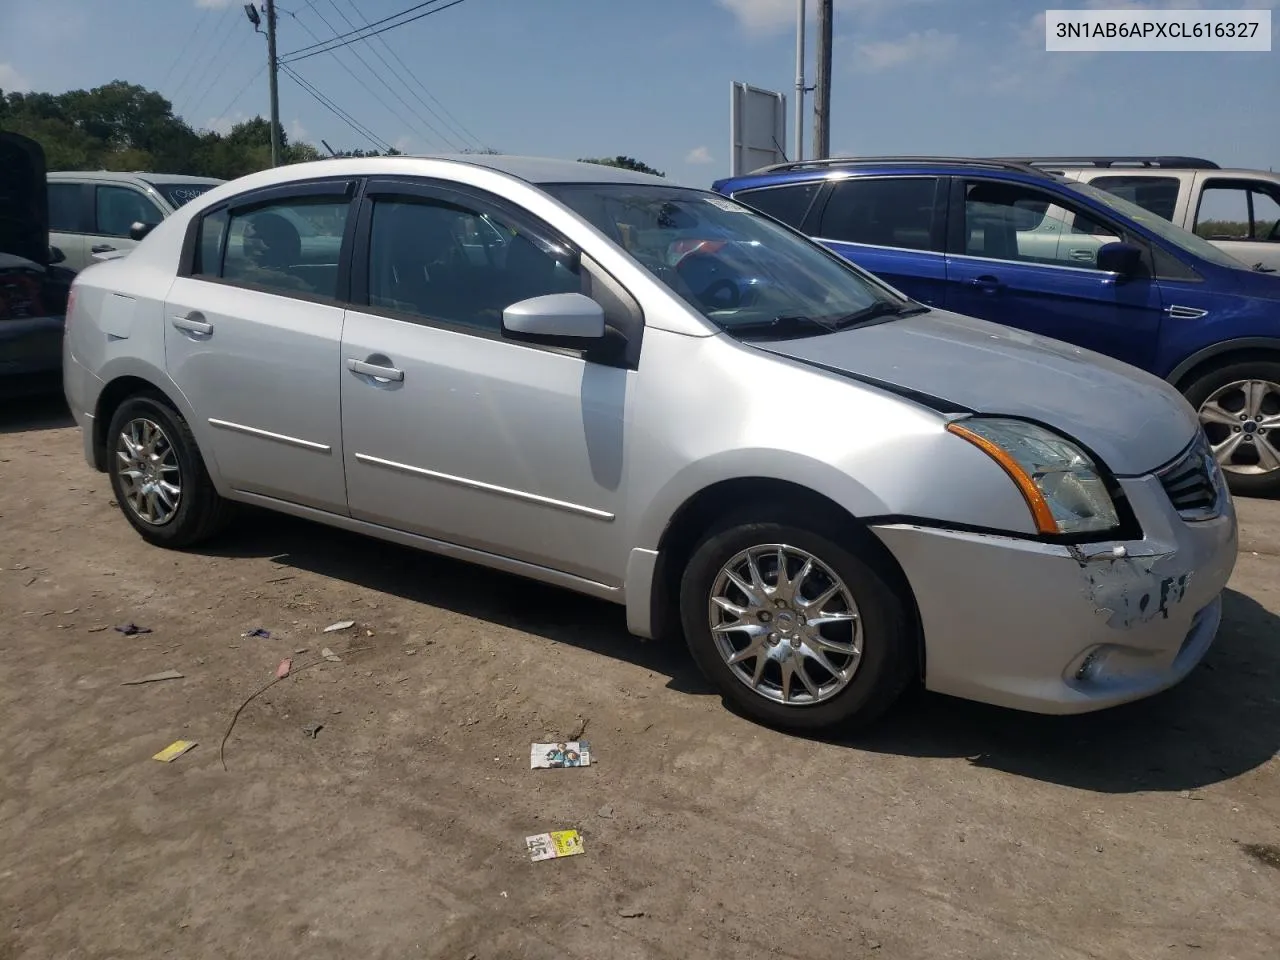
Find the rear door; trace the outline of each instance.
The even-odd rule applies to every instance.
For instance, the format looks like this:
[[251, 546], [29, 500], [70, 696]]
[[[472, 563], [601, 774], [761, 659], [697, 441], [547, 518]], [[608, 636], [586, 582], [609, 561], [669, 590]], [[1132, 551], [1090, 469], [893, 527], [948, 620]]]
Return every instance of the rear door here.
[[86, 264], [94, 262], [93, 254], [114, 251], [128, 251], [138, 243], [129, 236], [133, 223], [159, 224], [165, 215], [157, 203], [139, 188], [128, 183], [99, 183], [93, 186], [93, 222], [86, 240]]
[[[1025, 184], [974, 177], [958, 177], [953, 179], [948, 238], [946, 307], [950, 310], [1042, 334], [1085, 347], [1150, 370], [1157, 354], [1162, 314], [1161, 294], [1151, 269], [1149, 248], [1144, 239], [1129, 234], [1121, 225], [1104, 220], [1060, 195]], [[1119, 238], [1135, 244], [1145, 250], [1146, 275], [1121, 281], [1096, 267], [1097, 249]]]
[[1265, 268], [1280, 271], [1280, 184], [1262, 180], [1224, 178], [1206, 173], [1198, 175], [1199, 197], [1195, 209], [1194, 232], [1249, 266], [1260, 264]]
[[47, 186], [50, 236], [50, 246], [58, 248], [65, 256], [61, 266], [77, 272], [89, 263], [87, 250], [86, 235], [89, 229], [91, 214], [87, 199], [91, 192], [81, 183], [62, 181], [50, 181]]
[[[202, 445], [227, 483], [240, 491], [337, 513], [347, 513], [342, 451], [339, 385], [340, 349], [347, 281], [342, 257], [356, 181], [344, 179], [288, 185], [247, 194], [212, 209], [195, 222], [184, 269], [173, 285], [166, 306], [165, 348], [168, 371], [196, 412]], [[312, 232], [306, 250], [294, 221], [306, 223]]]
[[816, 224], [815, 239], [922, 303], [941, 306], [946, 294], [946, 262], [944, 252], [946, 195], [943, 178], [932, 176], [853, 177], [832, 181]]

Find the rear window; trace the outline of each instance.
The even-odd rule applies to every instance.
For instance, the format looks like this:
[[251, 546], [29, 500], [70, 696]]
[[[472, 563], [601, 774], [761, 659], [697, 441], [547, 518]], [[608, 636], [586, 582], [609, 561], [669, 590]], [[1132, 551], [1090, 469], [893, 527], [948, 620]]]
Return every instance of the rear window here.
[[1180, 188], [1179, 179], [1169, 177], [1139, 176], [1130, 175], [1123, 176], [1099, 176], [1089, 181], [1093, 185], [1131, 202], [1165, 219], [1173, 221]]
[[165, 198], [168, 203], [176, 209], [214, 188], [219, 184], [199, 183], [152, 183], [151, 185]]
[[821, 189], [824, 181], [814, 181], [807, 183], [793, 184], [740, 191], [734, 194], [734, 198], [765, 214], [796, 228], [800, 227], [814, 199]]
[[820, 235], [827, 240], [927, 251], [933, 247], [933, 230], [937, 177], [915, 177], [911, 178], [855, 178], [836, 182], [822, 217]]

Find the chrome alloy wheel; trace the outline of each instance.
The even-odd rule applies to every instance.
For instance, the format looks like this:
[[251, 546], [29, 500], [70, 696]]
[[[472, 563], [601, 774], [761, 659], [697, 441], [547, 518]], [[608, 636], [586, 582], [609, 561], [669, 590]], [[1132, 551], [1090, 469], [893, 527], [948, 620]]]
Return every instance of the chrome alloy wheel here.
[[138, 518], [151, 525], [160, 526], [172, 520], [181, 503], [181, 473], [175, 449], [160, 426], [151, 419], [137, 418], [128, 422], [118, 435], [115, 453], [119, 463], [118, 471], [125, 501]]
[[1199, 420], [1209, 440], [1213, 454], [1224, 471], [1244, 475], [1265, 475], [1280, 469], [1280, 384], [1255, 379], [1238, 381], [1224, 385], [1210, 395], [1199, 408]]
[[850, 589], [825, 563], [803, 549], [783, 544], [764, 544], [739, 552], [722, 567], [712, 586], [708, 606], [711, 634], [718, 652], [737, 679], [764, 698], [789, 706], [808, 706], [828, 701], [846, 687], [857, 671], [862, 655], [862, 630], [856, 605]]

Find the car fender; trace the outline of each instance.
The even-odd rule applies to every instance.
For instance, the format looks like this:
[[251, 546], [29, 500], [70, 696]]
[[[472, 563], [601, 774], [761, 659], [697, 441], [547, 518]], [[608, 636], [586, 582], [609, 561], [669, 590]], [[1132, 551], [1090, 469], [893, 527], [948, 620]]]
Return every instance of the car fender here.
[[1230, 353], [1249, 351], [1263, 351], [1280, 355], [1280, 338], [1262, 336], [1235, 338], [1218, 342], [1202, 348], [1180, 362], [1166, 377], [1169, 382], [1176, 385], [1194, 369], [1210, 359]]

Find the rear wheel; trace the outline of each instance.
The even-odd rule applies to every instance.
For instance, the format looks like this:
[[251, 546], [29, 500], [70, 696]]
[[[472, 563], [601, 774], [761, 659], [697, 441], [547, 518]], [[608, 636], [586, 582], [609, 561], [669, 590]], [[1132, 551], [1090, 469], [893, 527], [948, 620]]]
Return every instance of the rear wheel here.
[[1280, 496], [1280, 363], [1269, 361], [1250, 361], [1212, 369], [1196, 379], [1185, 391], [1186, 398], [1198, 411], [1200, 422], [1233, 493], [1248, 496]]
[[727, 521], [708, 533], [695, 549], [682, 578], [680, 597], [681, 617], [687, 641], [700, 668], [725, 697], [753, 719], [775, 727], [807, 731], [864, 725], [875, 719], [897, 699], [913, 675], [914, 655], [904, 599], [881, 572], [879, 561], [853, 539], [840, 545], [812, 530], [802, 521], [784, 514], [766, 519]]
[[173, 548], [191, 546], [221, 531], [231, 517], [231, 505], [215, 491], [189, 427], [181, 415], [155, 396], [136, 396], [124, 401], [116, 411], [108, 428], [108, 472], [120, 509], [137, 532], [150, 543]]

